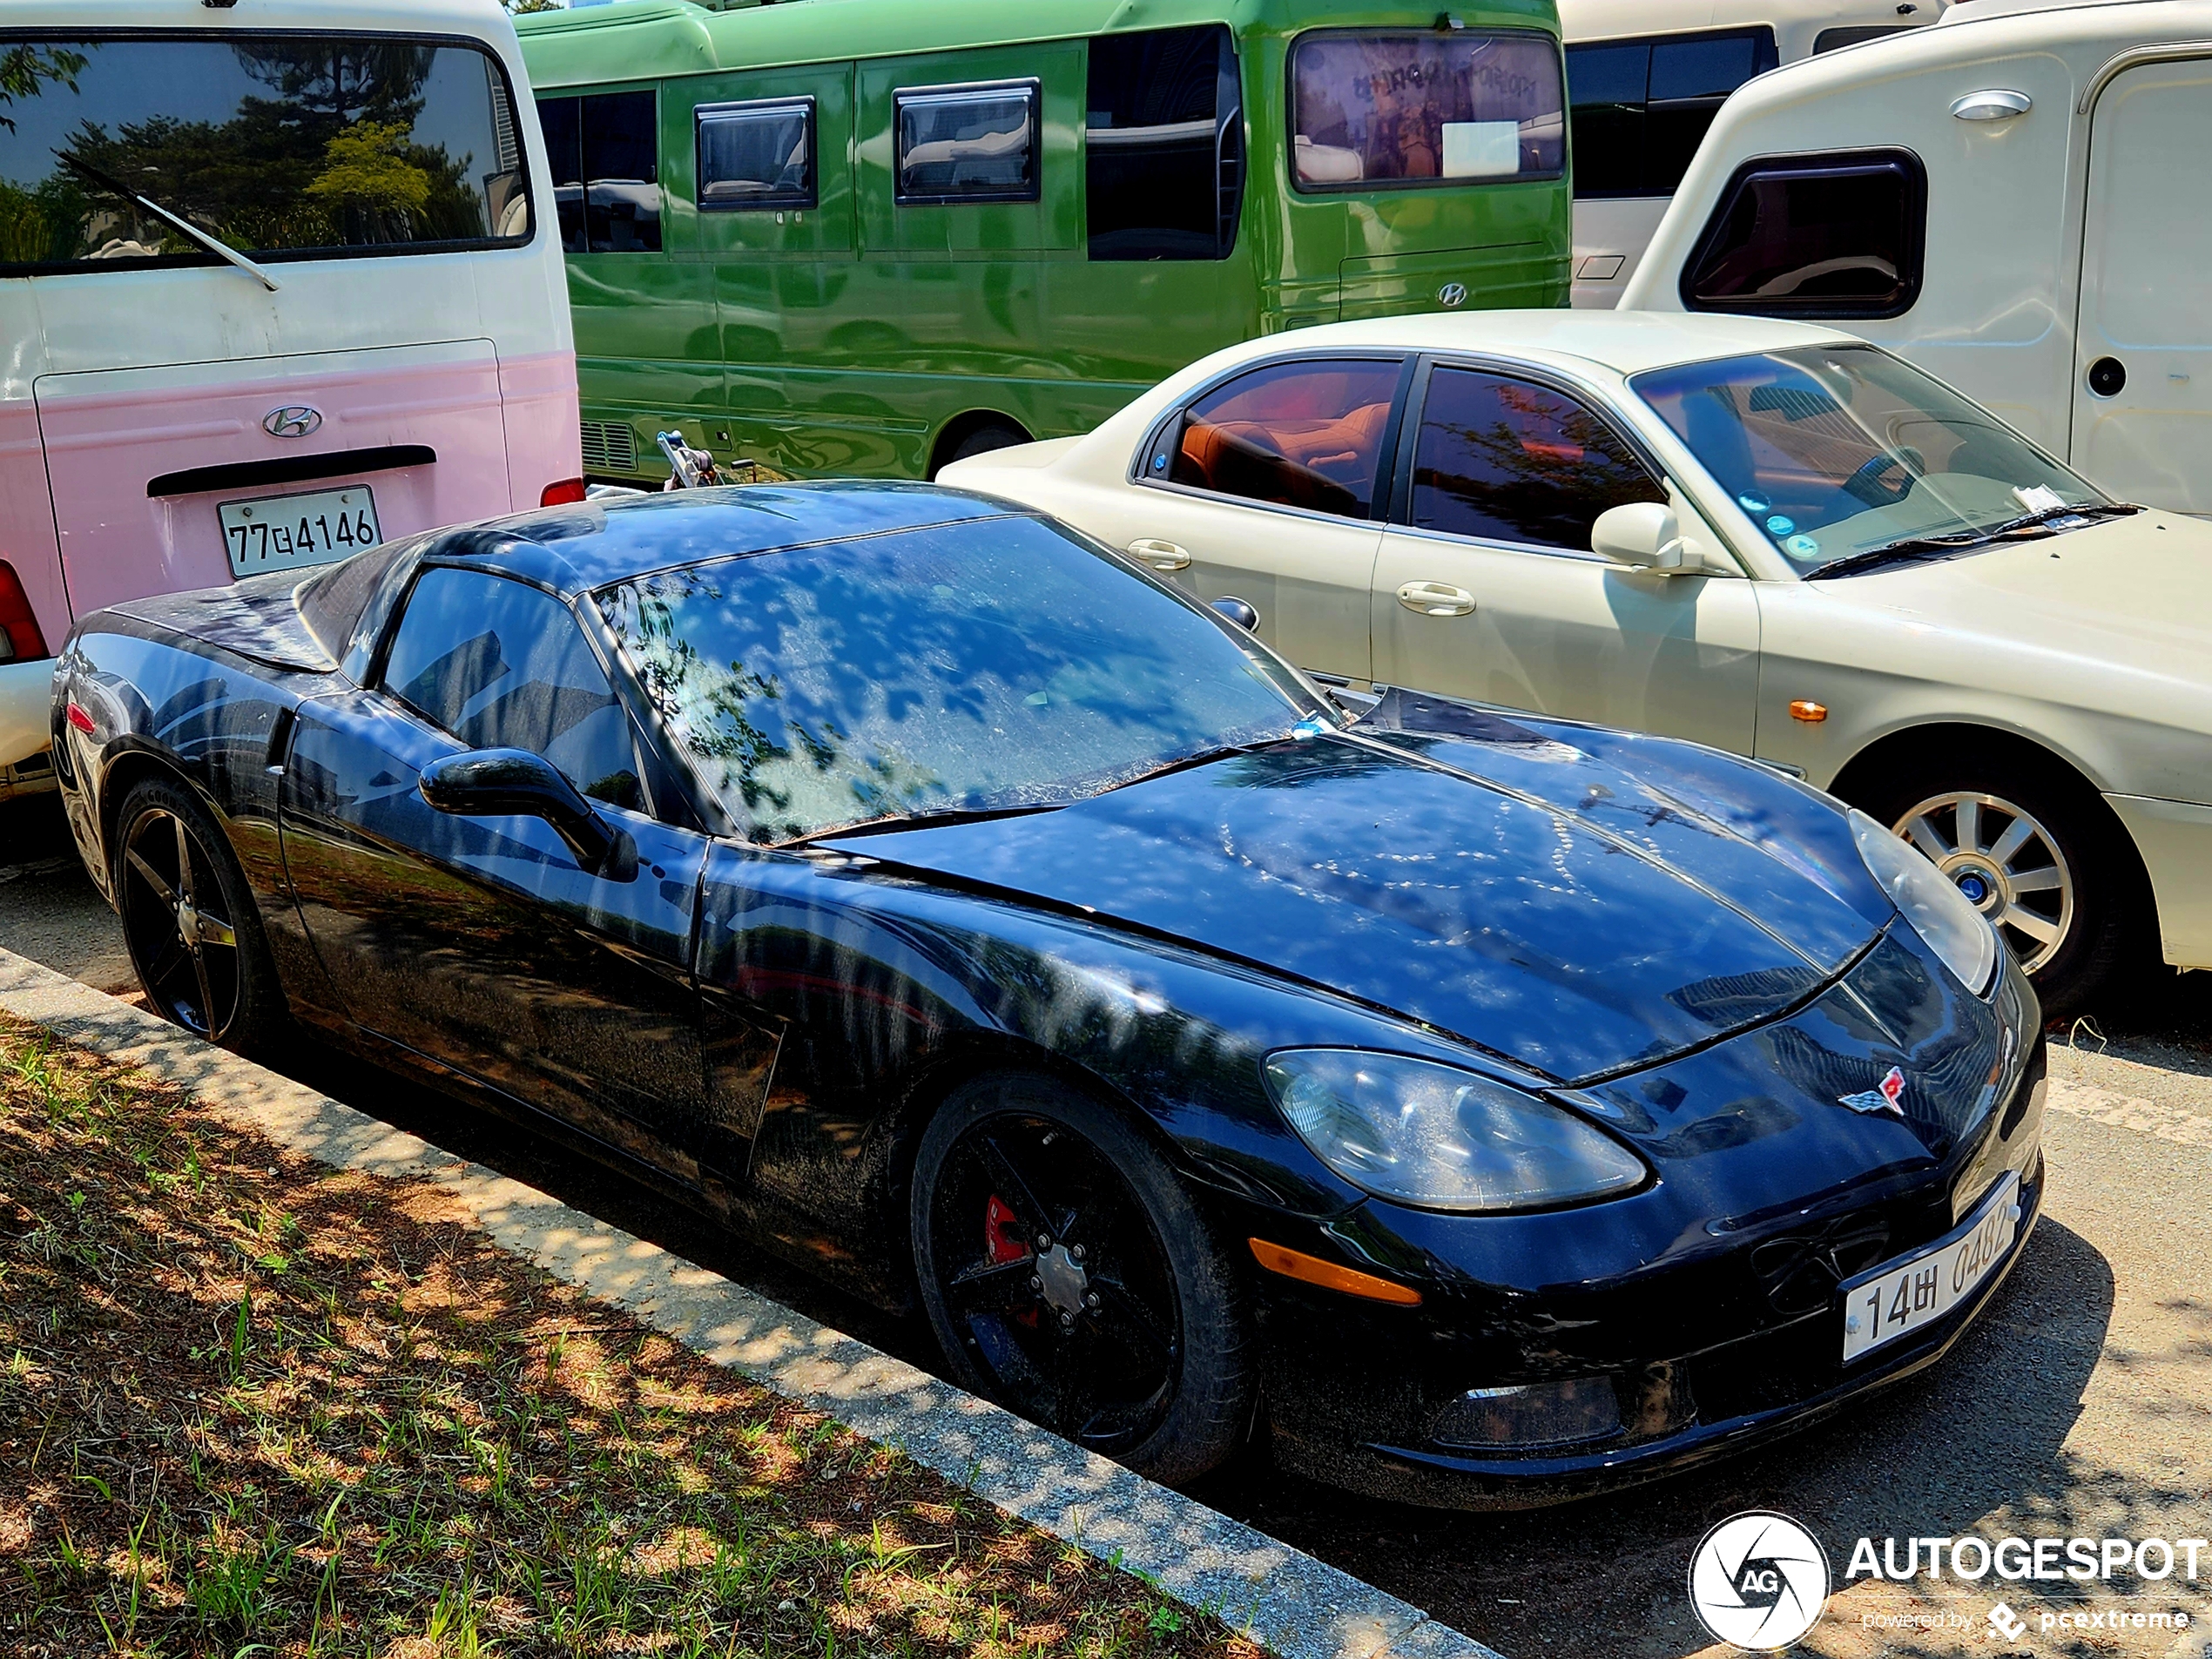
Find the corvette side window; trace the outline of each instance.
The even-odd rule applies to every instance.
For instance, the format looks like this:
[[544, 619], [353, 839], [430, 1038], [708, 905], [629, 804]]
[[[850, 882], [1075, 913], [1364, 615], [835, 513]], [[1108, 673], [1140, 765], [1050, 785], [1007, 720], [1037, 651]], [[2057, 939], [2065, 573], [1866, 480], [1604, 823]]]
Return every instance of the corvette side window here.
[[1366, 519], [1372, 506], [1382, 448], [1402, 367], [1398, 360], [1321, 360], [1273, 364], [1237, 377], [1197, 400], [1169, 428], [1145, 463], [1146, 475], [1230, 496]]
[[1664, 502], [1664, 489], [1608, 425], [1581, 404], [1548, 388], [1471, 370], [1439, 368], [1431, 377], [1415, 451], [1411, 523], [1416, 526], [1457, 535], [1587, 552], [1592, 525], [1600, 513], [1629, 502]]
[[382, 685], [389, 694], [474, 749], [515, 747], [542, 755], [586, 794], [623, 807], [640, 807], [641, 793], [628, 718], [573, 617], [555, 598], [520, 583], [475, 571], [435, 567], [425, 571], [414, 586], [387, 660]]

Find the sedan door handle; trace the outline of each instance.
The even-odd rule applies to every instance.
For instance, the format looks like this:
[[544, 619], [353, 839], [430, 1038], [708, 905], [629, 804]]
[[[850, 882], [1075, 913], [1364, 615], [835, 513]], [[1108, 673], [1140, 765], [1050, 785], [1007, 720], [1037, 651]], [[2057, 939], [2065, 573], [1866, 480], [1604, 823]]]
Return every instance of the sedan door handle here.
[[1129, 544], [1127, 552], [1163, 573], [1186, 569], [1191, 563], [1190, 555], [1182, 547], [1170, 542], [1150, 538], [1142, 538]]
[[1423, 581], [1408, 583], [1397, 589], [1397, 597], [1401, 605], [1420, 614], [1439, 617], [1459, 617], [1471, 614], [1476, 608], [1474, 597], [1466, 590], [1447, 583]]

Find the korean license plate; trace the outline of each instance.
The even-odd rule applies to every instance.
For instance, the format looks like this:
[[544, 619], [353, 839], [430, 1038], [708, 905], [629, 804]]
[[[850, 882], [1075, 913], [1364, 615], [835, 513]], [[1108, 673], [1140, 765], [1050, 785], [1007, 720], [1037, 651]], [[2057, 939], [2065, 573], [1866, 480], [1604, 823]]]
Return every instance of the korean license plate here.
[[381, 540], [370, 488], [359, 486], [341, 490], [266, 497], [219, 504], [219, 512], [233, 574], [239, 577], [331, 562], [377, 544]]
[[1966, 1299], [2006, 1256], [2015, 1238], [2020, 1217], [2019, 1174], [2007, 1172], [1967, 1219], [1938, 1243], [1845, 1284], [1841, 1291], [1844, 1307], [1843, 1360], [1846, 1365], [1878, 1347], [1937, 1319]]

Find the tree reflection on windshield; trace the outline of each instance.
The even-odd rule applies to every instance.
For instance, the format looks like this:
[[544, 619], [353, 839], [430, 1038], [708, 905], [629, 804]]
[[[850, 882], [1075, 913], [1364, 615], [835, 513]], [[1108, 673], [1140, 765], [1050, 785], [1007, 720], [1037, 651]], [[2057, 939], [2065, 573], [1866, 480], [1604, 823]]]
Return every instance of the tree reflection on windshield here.
[[89, 38], [0, 48], [0, 266], [36, 269], [206, 255], [196, 242], [131, 199], [138, 194], [243, 252], [260, 254], [448, 243], [527, 235], [529, 207], [503, 80], [488, 53], [470, 46], [386, 35], [252, 33], [204, 38]]
[[777, 843], [872, 820], [1059, 805], [1203, 752], [1283, 738], [1315, 709], [1287, 672], [1244, 647], [1207, 614], [1034, 518], [1009, 517], [695, 565], [621, 584], [600, 594], [598, 603], [648, 698], [754, 841]]

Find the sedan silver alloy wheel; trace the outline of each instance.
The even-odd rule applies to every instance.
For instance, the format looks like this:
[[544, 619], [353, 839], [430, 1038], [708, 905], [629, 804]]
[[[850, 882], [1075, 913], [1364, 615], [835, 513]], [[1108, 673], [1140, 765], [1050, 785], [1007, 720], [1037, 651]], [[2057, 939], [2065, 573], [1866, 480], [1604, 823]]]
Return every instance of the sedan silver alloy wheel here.
[[2027, 972], [2033, 973], [2055, 956], [2073, 925], [2075, 904], [2075, 878], [2056, 840], [2033, 815], [1993, 793], [1964, 791], [1937, 794], [1911, 807], [1898, 819], [1892, 828], [1929, 858], [1992, 922]]

